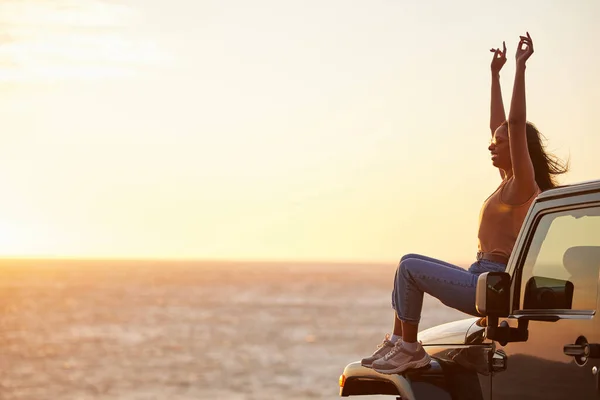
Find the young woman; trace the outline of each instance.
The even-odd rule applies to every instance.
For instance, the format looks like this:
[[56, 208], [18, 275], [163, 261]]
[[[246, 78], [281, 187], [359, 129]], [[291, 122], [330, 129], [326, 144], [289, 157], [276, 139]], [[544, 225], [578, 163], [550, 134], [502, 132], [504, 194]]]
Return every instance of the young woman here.
[[530, 205], [540, 192], [555, 186], [554, 176], [566, 172], [567, 168], [555, 157], [546, 153], [542, 144], [541, 135], [534, 126], [526, 121], [525, 76], [526, 62], [534, 51], [532, 39], [527, 32], [527, 36], [521, 36], [516, 54], [516, 71], [509, 117], [506, 121], [498, 75], [506, 60], [506, 48], [491, 50], [495, 53], [491, 65], [492, 79], [490, 128], [493, 136], [489, 148], [492, 164], [499, 169], [502, 180], [499, 186], [485, 201], [480, 213], [477, 261], [467, 270], [445, 262], [415, 254], [409, 254], [402, 257], [396, 272], [392, 297], [392, 307], [396, 311], [392, 336], [387, 335], [373, 355], [362, 360], [362, 364], [381, 373], [393, 374], [428, 365], [431, 360], [417, 339], [418, 326], [421, 314], [424, 293], [428, 293], [446, 305], [472, 315], [478, 316], [475, 306], [477, 277], [482, 273], [490, 271], [504, 271], [520, 229]]

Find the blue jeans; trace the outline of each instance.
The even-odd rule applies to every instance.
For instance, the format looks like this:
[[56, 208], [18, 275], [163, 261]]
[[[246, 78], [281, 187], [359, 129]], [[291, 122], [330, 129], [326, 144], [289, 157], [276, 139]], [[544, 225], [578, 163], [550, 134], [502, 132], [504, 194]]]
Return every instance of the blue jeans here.
[[502, 272], [507, 268], [505, 264], [482, 260], [473, 263], [468, 270], [439, 260], [416, 254], [407, 254], [401, 259], [395, 275], [394, 288], [392, 295], [392, 305], [399, 319], [405, 322], [418, 324], [420, 320], [424, 293], [427, 293], [441, 301], [445, 305], [471, 315], [478, 316], [475, 306], [477, 278], [480, 274], [486, 272]]

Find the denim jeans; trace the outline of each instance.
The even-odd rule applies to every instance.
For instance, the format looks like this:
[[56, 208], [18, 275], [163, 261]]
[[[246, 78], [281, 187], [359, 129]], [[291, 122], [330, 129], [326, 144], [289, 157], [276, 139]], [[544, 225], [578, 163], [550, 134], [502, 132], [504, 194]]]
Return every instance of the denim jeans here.
[[445, 305], [471, 315], [478, 316], [475, 306], [477, 278], [480, 274], [486, 272], [500, 272], [505, 270], [505, 264], [482, 260], [473, 263], [468, 270], [439, 260], [416, 254], [408, 254], [403, 256], [396, 271], [392, 299], [392, 306], [396, 312], [399, 319], [405, 322], [418, 324], [420, 320], [424, 293], [427, 293], [441, 301]]

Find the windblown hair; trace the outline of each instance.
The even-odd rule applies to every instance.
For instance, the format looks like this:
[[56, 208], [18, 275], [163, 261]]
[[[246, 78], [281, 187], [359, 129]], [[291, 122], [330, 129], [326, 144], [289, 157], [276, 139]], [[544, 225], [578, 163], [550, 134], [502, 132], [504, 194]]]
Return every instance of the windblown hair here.
[[[526, 122], [526, 133], [528, 150], [534, 169], [536, 182], [541, 191], [547, 190], [557, 186], [556, 176], [567, 172], [569, 168], [569, 162], [564, 162], [553, 154], [547, 152], [544, 143], [546, 139], [532, 122]], [[507, 126], [509, 122], [505, 121], [501, 126]]]

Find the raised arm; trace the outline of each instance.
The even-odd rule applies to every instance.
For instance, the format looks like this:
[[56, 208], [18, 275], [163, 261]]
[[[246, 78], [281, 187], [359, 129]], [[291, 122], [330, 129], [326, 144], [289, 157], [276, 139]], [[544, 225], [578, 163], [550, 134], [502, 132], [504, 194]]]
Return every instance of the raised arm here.
[[533, 194], [536, 189], [535, 172], [528, 150], [526, 131], [526, 124], [527, 120], [526, 113], [525, 74], [527, 60], [534, 52], [532, 39], [527, 32], [527, 37], [521, 36], [516, 55], [516, 70], [511, 103], [508, 121], [509, 140], [513, 177], [513, 186], [510, 191], [511, 202], [521, 203], [525, 201]]
[[499, 74], [506, 61], [506, 47], [503, 41], [503, 50], [497, 49], [490, 49], [494, 54], [491, 64], [491, 94], [490, 117], [490, 126], [491, 134], [493, 135], [495, 131], [506, 119], [501, 90]]

